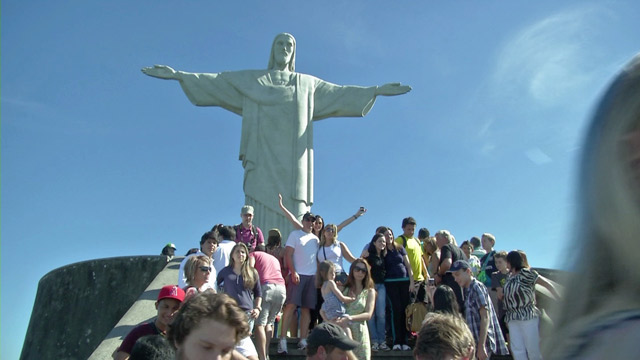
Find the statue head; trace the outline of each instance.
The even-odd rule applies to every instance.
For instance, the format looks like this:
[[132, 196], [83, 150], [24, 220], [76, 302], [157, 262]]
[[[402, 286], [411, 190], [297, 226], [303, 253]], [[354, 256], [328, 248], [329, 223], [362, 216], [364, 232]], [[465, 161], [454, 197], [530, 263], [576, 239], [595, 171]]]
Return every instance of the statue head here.
[[290, 72], [295, 72], [295, 54], [296, 44], [295, 39], [290, 33], [279, 33], [274, 39], [269, 60], [268, 67], [269, 70], [279, 68], [276, 66], [284, 61], [287, 65], [286, 67]]

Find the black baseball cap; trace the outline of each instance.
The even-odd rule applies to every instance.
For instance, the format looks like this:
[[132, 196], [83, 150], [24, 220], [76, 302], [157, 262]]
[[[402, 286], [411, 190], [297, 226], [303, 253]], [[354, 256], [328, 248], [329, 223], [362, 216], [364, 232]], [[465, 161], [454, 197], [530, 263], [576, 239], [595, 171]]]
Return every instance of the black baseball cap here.
[[308, 212], [304, 214], [303, 219], [303, 220], [310, 219], [311, 221], [315, 221], [316, 220], [316, 216], [309, 212]]
[[324, 322], [314, 327], [307, 340], [309, 348], [317, 348], [320, 346], [324, 346], [329, 345], [337, 347], [343, 350], [352, 350], [360, 345], [360, 343], [353, 340], [348, 337], [341, 327], [332, 323]]
[[452, 264], [450, 268], [447, 272], [450, 273], [455, 272], [459, 270], [462, 270], [471, 269], [471, 268], [468, 262], [463, 260], [457, 260]]

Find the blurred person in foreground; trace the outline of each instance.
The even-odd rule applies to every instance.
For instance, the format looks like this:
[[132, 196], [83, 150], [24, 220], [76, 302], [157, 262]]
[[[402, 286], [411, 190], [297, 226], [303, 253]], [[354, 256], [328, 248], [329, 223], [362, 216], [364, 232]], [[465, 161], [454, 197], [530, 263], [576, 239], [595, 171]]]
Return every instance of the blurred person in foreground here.
[[416, 360], [469, 360], [474, 359], [474, 339], [466, 323], [460, 316], [434, 312], [426, 315], [423, 325], [417, 337], [415, 348], [413, 353]]
[[575, 243], [579, 249], [575, 254], [571, 278], [567, 283], [563, 301], [556, 310], [555, 333], [550, 336], [544, 352], [547, 359], [570, 359], [637, 358], [640, 346], [640, 263], [637, 259], [640, 244], [640, 55], [636, 55], [625, 67], [608, 88], [595, 111], [585, 143], [580, 176], [579, 209], [580, 231], [576, 232]]
[[237, 305], [235, 300], [226, 294], [219, 294], [211, 292], [204, 292], [195, 295], [185, 302], [176, 316], [168, 331], [168, 340], [176, 347], [176, 360], [218, 359], [225, 360], [247, 359], [234, 349], [240, 340], [248, 336], [249, 332], [249, 327], [245, 313]]

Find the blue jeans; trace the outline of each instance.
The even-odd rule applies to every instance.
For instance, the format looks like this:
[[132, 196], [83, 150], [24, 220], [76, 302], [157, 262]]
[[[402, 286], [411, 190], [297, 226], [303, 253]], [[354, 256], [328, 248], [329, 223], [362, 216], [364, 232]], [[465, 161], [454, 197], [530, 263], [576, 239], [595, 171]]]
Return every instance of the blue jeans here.
[[370, 333], [371, 342], [384, 343], [386, 339], [385, 334], [385, 314], [386, 294], [386, 290], [385, 286], [382, 282], [381, 284], [375, 284], [376, 295], [375, 306], [374, 310], [373, 315], [369, 321], [368, 319], [368, 325]]

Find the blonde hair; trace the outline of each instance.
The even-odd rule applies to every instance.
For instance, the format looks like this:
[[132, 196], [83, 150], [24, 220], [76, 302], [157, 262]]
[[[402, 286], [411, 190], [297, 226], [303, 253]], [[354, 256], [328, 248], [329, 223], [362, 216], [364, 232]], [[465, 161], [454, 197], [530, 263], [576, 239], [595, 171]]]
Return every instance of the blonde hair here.
[[335, 241], [337, 242], [338, 235], [337, 226], [333, 224], [329, 224], [325, 226], [324, 226], [323, 230], [321, 234], [320, 238], [319, 248], [326, 246], [327, 246], [327, 243], [325, 235], [327, 228], [333, 228], [334, 238]]
[[245, 289], [251, 290], [255, 285], [258, 280], [258, 275], [256, 271], [250, 264], [248, 247], [243, 243], [237, 243], [232, 249], [230, 256], [229, 263], [229, 267], [233, 268], [235, 264], [235, 261], [233, 257], [234, 253], [239, 250], [244, 250], [246, 255], [245, 260], [241, 267], [241, 275], [243, 279]]
[[492, 244], [495, 245], [496, 239], [494, 235], [490, 233], [483, 233], [481, 237], [485, 237], [491, 240]]
[[190, 286], [195, 286], [194, 282], [196, 273], [198, 271], [200, 266], [211, 266], [211, 261], [208, 257], [203, 255], [197, 256], [190, 256], [185, 264], [184, 269], [184, 274], [186, 278], [186, 283]]
[[[423, 246], [424, 253], [429, 255], [429, 257], [435, 253], [438, 249], [436, 241], [435, 236], [431, 237], [429, 237], [424, 241]], [[434, 250], [432, 251], [427, 251], [427, 247], [429, 247]]]
[[[567, 286], [563, 300], [554, 313], [558, 316], [554, 330], [548, 345], [543, 347], [549, 358], [564, 358], [568, 351], [575, 350], [582, 332], [594, 326], [598, 321], [622, 310], [640, 308], [640, 262], [636, 261], [640, 248], [640, 202], [638, 178], [632, 178], [631, 164], [621, 153], [621, 140], [632, 131], [636, 131], [640, 122], [640, 56], [636, 55], [609, 87], [596, 110], [586, 139], [579, 178], [581, 182], [579, 189], [579, 229], [576, 233], [575, 242], [579, 250], [574, 253], [572, 279], [566, 282]], [[606, 271], [593, 264], [606, 264]]]

